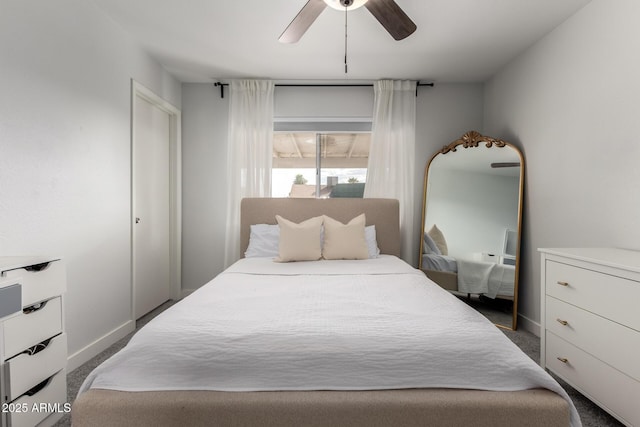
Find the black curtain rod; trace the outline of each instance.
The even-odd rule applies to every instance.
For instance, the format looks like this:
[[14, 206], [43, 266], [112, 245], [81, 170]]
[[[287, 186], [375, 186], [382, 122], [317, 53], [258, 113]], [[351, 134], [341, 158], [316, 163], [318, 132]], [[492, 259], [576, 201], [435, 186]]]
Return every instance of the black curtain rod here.
[[[347, 83], [343, 84], [337, 83], [329, 83], [327, 84], [275, 84], [276, 87], [373, 87], [373, 84], [353, 84]], [[230, 85], [227, 83], [215, 82], [213, 86], [220, 87], [221, 98], [224, 98], [224, 87]], [[418, 82], [416, 88], [416, 97], [418, 93], [418, 87], [423, 86], [433, 87], [435, 83], [422, 83]]]

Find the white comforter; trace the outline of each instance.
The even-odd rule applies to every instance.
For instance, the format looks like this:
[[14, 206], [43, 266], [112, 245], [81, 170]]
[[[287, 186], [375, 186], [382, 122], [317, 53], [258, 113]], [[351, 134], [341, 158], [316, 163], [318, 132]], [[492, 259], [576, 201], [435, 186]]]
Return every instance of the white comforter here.
[[572, 407], [572, 426], [580, 426], [579, 417], [564, 390], [545, 372], [484, 317], [430, 281], [421, 273], [395, 257], [383, 256], [377, 259], [354, 261], [322, 261], [279, 264], [267, 259], [252, 258], [241, 260], [181, 302], [162, 313], [137, 333], [125, 348], [94, 370], [85, 381], [79, 393], [92, 387], [128, 391], [177, 390], [263, 391], [268, 390], [360, 390], [440, 387], [507, 391], [546, 387], [565, 397]]

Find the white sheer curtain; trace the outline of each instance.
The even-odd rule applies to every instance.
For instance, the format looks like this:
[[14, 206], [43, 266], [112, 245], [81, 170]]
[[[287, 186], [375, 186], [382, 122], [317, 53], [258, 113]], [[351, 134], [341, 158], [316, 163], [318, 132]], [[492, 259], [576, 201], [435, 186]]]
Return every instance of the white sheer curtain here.
[[240, 257], [240, 200], [245, 197], [271, 197], [271, 168], [272, 164], [274, 85], [272, 81], [262, 80], [232, 80], [230, 86], [227, 167], [228, 184], [227, 207], [227, 218], [225, 242], [225, 266], [229, 266]]
[[381, 80], [374, 83], [375, 101], [372, 128], [372, 133], [364, 197], [393, 198], [398, 199], [400, 204], [400, 228], [402, 239], [401, 257], [412, 264], [415, 251], [413, 247], [414, 189], [415, 124], [416, 120], [416, 81], [403, 81]]

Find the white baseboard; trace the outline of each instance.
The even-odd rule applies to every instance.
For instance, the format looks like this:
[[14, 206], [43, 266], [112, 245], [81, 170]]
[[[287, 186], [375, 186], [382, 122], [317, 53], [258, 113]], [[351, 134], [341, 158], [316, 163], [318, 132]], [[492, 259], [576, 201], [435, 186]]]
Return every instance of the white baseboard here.
[[69, 372], [82, 365], [111, 346], [124, 337], [135, 330], [135, 321], [130, 320], [119, 327], [99, 338], [82, 349], [69, 356], [67, 362], [67, 371]]
[[54, 411], [54, 413], [50, 415], [39, 423], [37, 427], [52, 427], [65, 415], [64, 412], [55, 413]]
[[534, 321], [525, 316], [518, 314], [518, 323], [517, 328], [526, 330], [526, 331], [530, 332], [540, 338], [540, 333], [541, 327], [540, 323]]

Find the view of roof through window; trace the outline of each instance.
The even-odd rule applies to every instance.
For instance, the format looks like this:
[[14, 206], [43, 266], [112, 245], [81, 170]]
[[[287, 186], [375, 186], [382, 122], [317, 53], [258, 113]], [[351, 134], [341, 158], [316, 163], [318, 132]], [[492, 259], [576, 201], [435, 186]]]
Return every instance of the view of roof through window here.
[[356, 133], [279, 132], [274, 133], [273, 150], [272, 181], [272, 197], [297, 197], [316, 198], [339, 197], [363, 197], [370, 143], [370, 132]]

